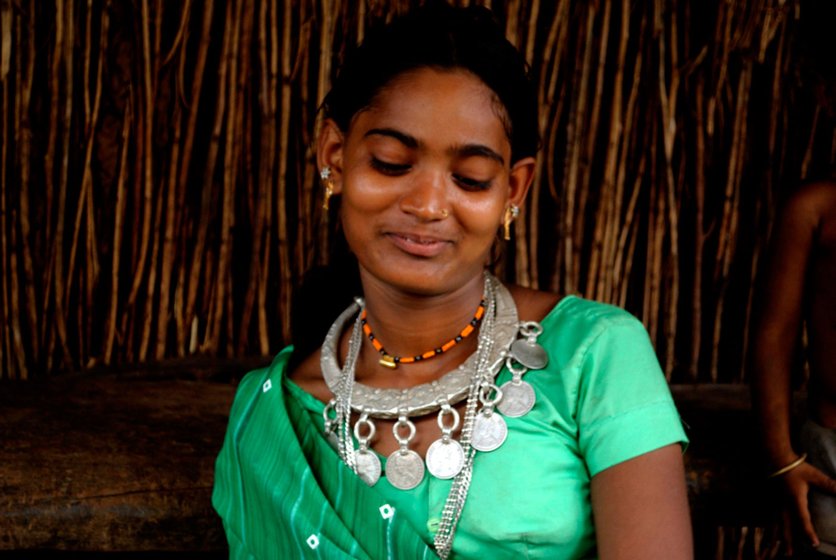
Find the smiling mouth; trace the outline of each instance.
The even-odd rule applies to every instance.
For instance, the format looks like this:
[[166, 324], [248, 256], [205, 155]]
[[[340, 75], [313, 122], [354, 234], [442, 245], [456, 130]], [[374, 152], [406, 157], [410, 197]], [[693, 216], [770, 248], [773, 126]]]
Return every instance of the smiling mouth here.
[[409, 255], [426, 258], [435, 257], [445, 250], [450, 243], [449, 241], [443, 239], [405, 233], [393, 233], [385, 234], [393, 243], [398, 248]]

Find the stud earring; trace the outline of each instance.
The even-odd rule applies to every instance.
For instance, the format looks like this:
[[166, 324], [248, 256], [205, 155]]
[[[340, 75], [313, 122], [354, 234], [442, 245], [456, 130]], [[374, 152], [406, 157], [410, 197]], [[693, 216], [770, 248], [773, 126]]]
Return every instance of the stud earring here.
[[320, 177], [324, 185], [325, 190], [324, 191], [323, 205], [322, 206], [323, 210], [329, 210], [329, 205], [330, 199], [333, 194], [333, 181], [331, 178], [332, 173], [330, 166], [324, 166], [320, 172]]
[[506, 208], [504, 218], [504, 239], [508, 242], [511, 238], [511, 225], [515, 219], [519, 216], [520, 210], [518, 206], [512, 204]]

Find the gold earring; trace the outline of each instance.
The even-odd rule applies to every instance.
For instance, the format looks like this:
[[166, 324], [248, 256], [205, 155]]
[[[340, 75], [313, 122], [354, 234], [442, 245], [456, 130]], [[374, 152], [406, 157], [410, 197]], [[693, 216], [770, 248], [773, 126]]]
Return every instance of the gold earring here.
[[505, 241], [509, 241], [511, 238], [511, 225], [514, 220], [519, 216], [520, 210], [518, 206], [514, 205], [510, 205], [510, 206], [506, 208], [504, 218], [504, 237]]
[[325, 189], [324, 194], [323, 204], [322, 206], [323, 210], [329, 210], [329, 205], [330, 199], [333, 194], [333, 181], [331, 178], [331, 170], [330, 166], [325, 166], [320, 173], [320, 177], [324, 184]]

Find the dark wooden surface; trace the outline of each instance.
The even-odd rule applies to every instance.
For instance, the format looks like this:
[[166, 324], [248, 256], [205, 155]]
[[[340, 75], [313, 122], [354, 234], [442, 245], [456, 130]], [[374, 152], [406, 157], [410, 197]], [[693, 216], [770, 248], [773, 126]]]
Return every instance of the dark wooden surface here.
[[[222, 558], [226, 547], [222, 527], [210, 504], [214, 458], [221, 446], [236, 378], [256, 364], [238, 364], [224, 370], [216, 367], [213, 371], [185, 366], [124, 373], [72, 375], [25, 383], [0, 384], [0, 560], [12, 557], [10, 551], [41, 551], [49, 557], [49, 550], [152, 553], [201, 552], [204, 558]], [[769, 526], [775, 518], [774, 496], [764, 477], [754, 431], [747, 386], [673, 386], [673, 393], [691, 440], [685, 457], [688, 484], [698, 550], [710, 555], [718, 526]]]
[[179, 375], [165, 376], [147, 373], [121, 375], [73, 375], [26, 383], [0, 384], [0, 550], [28, 549], [168, 551], [220, 551], [226, 548], [222, 528], [210, 502], [214, 459], [221, 445], [234, 390], [234, 384]]

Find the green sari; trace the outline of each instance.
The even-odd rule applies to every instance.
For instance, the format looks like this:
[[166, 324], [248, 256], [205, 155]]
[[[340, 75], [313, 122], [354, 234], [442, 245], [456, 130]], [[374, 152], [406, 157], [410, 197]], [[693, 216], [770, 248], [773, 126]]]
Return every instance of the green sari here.
[[[597, 556], [590, 487], [592, 477], [611, 466], [669, 444], [688, 442], [646, 331], [638, 320], [619, 308], [567, 296], [541, 321], [544, 331], [539, 340], [551, 358], [546, 368], [526, 373], [525, 380], [532, 385], [538, 398], [533, 410], [521, 418], [507, 418], [508, 438], [498, 450], [475, 455], [472, 484], [453, 543], [451, 558], [489, 558], [493, 560], [527, 558], [589, 559]], [[290, 348], [281, 352], [270, 367], [252, 372], [242, 380], [232, 410], [226, 441], [216, 463], [215, 508], [223, 518], [233, 558], [326, 558], [421, 559], [437, 557], [431, 545], [452, 482], [428, 476], [412, 491], [396, 490], [385, 477], [370, 489], [339, 458], [322, 433], [323, 404], [286, 378]], [[505, 367], [495, 379], [499, 386], [511, 377]]]
[[363, 559], [406, 558], [424, 559], [437, 558], [434, 552], [384, 498], [360, 480], [342, 461], [308, 419], [306, 411], [292, 398], [287, 398], [282, 376], [270, 375], [274, 371], [283, 372], [292, 349], [288, 347], [278, 355], [270, 367], [252, 372], [242, 380], [232, 411], [226, 441], [217, 462], [213, 504], [223, 519], [230, 547], [230, 558], [282, 559], [287, 558]]

